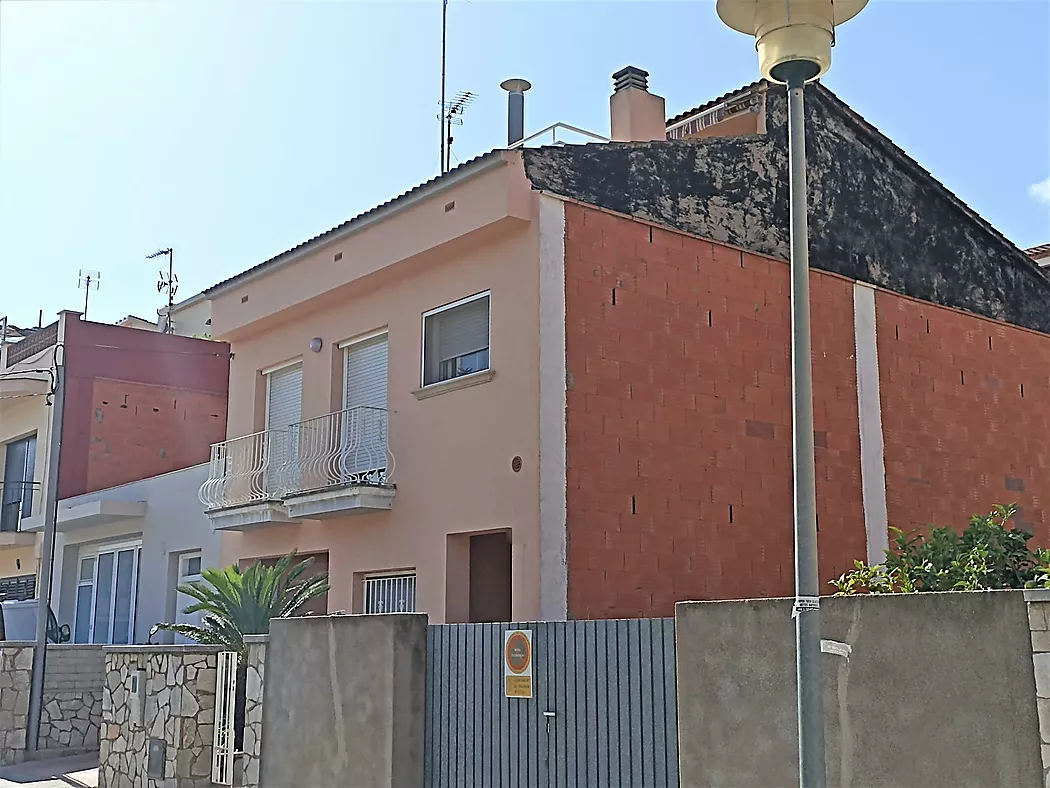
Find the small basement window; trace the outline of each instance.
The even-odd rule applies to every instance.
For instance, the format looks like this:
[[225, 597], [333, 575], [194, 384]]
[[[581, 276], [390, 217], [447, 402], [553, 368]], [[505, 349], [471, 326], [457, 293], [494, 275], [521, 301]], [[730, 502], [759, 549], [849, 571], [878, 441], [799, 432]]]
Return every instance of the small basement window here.
[[462, 376], [489, 370], [490, 294], [486, 292], [425, 313], [423, 317], [423, 385], [428, 386]]
[[402, 574], [369, 576], [364, 579], [364, 598], [363, 613], [368, 614], [403, 613], [416, 611], [416, 575], [412, 573], [400, 573]]

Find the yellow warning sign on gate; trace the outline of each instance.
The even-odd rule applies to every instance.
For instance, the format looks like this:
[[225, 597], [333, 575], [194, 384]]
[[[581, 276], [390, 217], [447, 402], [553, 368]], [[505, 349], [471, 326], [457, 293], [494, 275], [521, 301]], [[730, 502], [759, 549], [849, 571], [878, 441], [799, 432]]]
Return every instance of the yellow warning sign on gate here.
[[505, 632], [504, 651], [504, 671], [505, 697], [532, 698], [533, 694], [532, 681], [532, 630], [509, 630]]

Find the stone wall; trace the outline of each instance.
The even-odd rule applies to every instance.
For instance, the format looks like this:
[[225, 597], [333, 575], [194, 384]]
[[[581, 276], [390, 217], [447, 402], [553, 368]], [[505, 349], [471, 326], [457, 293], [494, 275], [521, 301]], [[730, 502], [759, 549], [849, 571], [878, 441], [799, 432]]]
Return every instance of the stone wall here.
[[11, 641], [0, 643], [0, 766], [20, 763], [24, 758], [28, 709], [34, 647], [32, 643]]
[[1038, 589], [1024, 592], [1028, 607], [1029, 622], [1037, 701], [1041, 764], [1043, 771], [1043, 781], [1040, 785], [1050, 786], [1050, 589]]
[[38, 748], [54, 755], [96, 751], [99, 745], [99, 726], [101, 721], [104, 662], [103, 647], [99, 645], [63, 645], [48, 645], [44, 682], [44, 688]]
[[263, 707], [265, 687], [265, 666], [267, 646], [270, 637], [263, 635], [245, 637], [248, 653], [247, 659], [245, 725], [241, 758], [241, 776], [240, 785], [244, 788], [258, 788], [260, 784], [263, 714]]
[[[204, 788], [211, 785], [211, 777], [217, 658], [220, 648], [200, 646], [141, 646], [106, 648], [106, 673], [103, 704], [99, 778], [99, 788]], [[163, 740], [166, 745], [162, 778], [147, 777], [147, 751], [151, 740]], [[145, 691], [144, 711], [141, 719], [134, 719], [131, 692], [132, 673], [140, 669], [144, 671]]]

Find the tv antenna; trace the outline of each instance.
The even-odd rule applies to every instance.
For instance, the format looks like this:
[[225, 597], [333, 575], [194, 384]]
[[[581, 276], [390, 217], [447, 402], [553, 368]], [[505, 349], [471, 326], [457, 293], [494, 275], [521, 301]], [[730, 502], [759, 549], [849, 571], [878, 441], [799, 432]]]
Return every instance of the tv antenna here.
[[452, 130], [452, 125], [463, 125], [463, 115], [468, 107], [476, 100], [477, 94], [470, 91], [460, 91], [449, 101], [442, 103], [442, 110], [438, 117], [442, 124], [443, 133], [442, 146], [442, 173], [447, 172], [451, 167], [451, 150], [453, 141]]
[[80, 269], [78, 273], [79, 278], [78, 283], [78, 289], [85, 289], [83, 317], [87, 320], [90, 292], [93, 290], [98, 290], [100, 281], [100, 273], [94, 270]]
[[159, 249], [153, 253], [146, 256], [146, 259], [153, 259], [164, 255], [168, 256], [168, 271], [166, 276], [163, 270], [159, 271], [157, 286], [158, 294], [167, 291], [168, 297], [167, 310], [165, 316], [165, 324], [163, 333], [169, 334], [173, 333], [173, 325], [171, 315], [175, 295], [178, 289], [178, 279], [173, 270], [173, 249], [169, 248]]

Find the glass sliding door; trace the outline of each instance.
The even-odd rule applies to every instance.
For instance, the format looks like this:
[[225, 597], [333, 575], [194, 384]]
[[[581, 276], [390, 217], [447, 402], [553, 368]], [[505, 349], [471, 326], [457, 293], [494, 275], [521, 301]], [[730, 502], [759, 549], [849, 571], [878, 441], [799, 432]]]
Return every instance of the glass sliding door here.
[[96, 548], [81, 552], [78, 578], [74, 632], [74, 643], [127, 644], [134, 642], [134, 624], [138, 576], [141, 548], [136, 544]]

